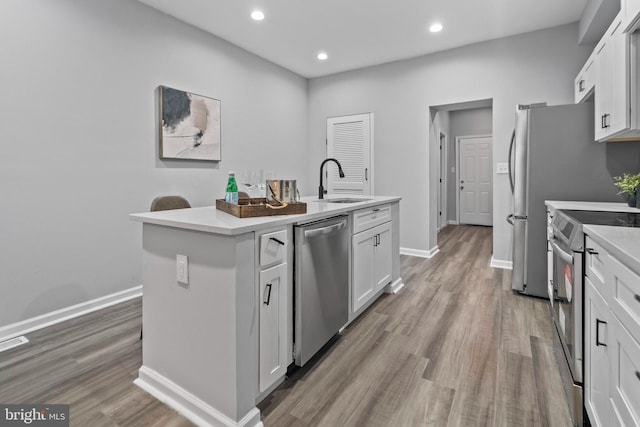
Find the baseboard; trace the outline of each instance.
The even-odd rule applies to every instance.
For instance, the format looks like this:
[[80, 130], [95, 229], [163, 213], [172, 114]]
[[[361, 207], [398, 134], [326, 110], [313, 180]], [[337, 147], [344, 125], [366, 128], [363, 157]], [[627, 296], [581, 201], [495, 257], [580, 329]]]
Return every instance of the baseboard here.
[[138, 297], [142, 295], [142, 285], [84, 302], [28, 319], [2, 327], [0, 329], [0, 341], [2, 341], [53, 325], [97, 310]]
[[400, 254], [404, 255], [420, 257], [425, 258], [431, 258], [437, 254], [440, 251], [438, 246], [436, 246], [429, 250], [422, 250], [407, 248], [400, 248]]
[[255, 407], [248, 412], [240, 421], [236, 422], [213, 407], [150, 368], [143, 366], [139, 370], [139, 377], [133, 382], [138, 386], [168, 406], [175, 410], [198, 426], [217, 426], [234, 427], [238, 426], [257, 427], [262, 427], [263, 423], [261, 422], [259, 409]]
[[454, 220], [448, 220], [447, 223], [449, 225], [458, 225], [458, 221]]
[[505, 269], [512, 270], [512, 261], [500, 260], [495, 259], [492, 255], [490, 263], [490, 267], [495, 268]]
[[385, 293], [390, 294], [395, 294], [397, 293], [405, 286], [403, 281], [401, 277], [400, 277], [385, 287]]

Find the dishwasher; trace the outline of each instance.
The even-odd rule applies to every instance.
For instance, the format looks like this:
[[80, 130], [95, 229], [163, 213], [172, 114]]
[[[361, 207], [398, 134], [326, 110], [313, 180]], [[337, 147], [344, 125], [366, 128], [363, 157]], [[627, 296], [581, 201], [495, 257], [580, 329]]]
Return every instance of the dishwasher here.
[[348, 321], [349, 252], [350, 234], [348, 216], [344, 215], [307, 223], [295, 225], [294, 243], [295, 247], [294, 270], [294, 340], [294, 349], [295, 365], [302, 366], [308, 362]]

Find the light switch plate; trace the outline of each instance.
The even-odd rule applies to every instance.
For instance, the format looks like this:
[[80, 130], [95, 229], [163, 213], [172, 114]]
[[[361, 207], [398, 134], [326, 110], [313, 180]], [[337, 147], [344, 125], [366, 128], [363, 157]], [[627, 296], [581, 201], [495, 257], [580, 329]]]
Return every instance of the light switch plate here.
[[189, 284], [188, 265], [188, 257], [184, 255], [177, 254], [176, 257], [177, 265], [176, 263], [177, 271], [176, 269], [177, 277], [177, 282], [184, 284]]
[[508, 164], [506, 163], [497, 163], [497, 174], [508, 174]]

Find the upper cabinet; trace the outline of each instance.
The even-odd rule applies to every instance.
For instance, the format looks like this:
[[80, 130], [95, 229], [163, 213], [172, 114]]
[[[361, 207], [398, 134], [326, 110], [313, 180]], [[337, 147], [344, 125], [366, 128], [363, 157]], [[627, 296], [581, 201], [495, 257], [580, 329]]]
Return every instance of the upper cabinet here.
[[[593, 52], [576, 78], [575, 95], [576, 102], [583, 102], [593, 91], [595, 108], [595, 138], [599, 141], [626, 140], [635, 140], [640, 139], [640, 106], [638, 92], [638, 57], [637, 52], [638, 34], [625, 33], [627, 12], [622, 9], [605, 33]], [[625, 0], [630, 4], [640, 3], [640, 0]]]
[[595, 51], [589, 58], [578, 75], [575, 80], [575, 103], [581, 103], [588, 99], [594, 93], [596, 71], [595, 70]]
[[625, 32], [632, 33], [640, 27], [640, 0], [621, 0], [621, 9], [623, 17], [623, 27]]

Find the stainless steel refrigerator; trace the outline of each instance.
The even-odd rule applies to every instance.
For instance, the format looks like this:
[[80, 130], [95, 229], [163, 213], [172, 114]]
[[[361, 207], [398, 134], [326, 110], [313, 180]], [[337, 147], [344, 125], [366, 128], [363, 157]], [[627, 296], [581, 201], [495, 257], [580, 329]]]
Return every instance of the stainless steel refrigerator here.
[[599, 143], [594, 140], [594, 108], [592, 103], [551, 106], [538, 105], [518, 105], [516, 109], [516, 123], [509, 150], [509, 175], [513, 199], [513, 212], [506, 220], [513, 225], [513, 254], [512, 289], [530, 295], [547, 298], [547, 232], [545, 200], [592, 201], [622, 201], [613, 183], [613, 175], [621, 172], [617, 170], [616, 158], [625, 156], [624, 152], [607, 155], [608, 143]]

